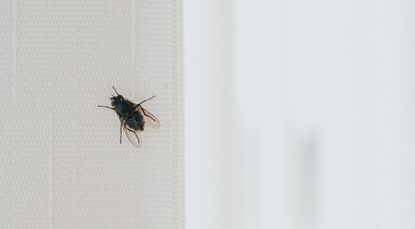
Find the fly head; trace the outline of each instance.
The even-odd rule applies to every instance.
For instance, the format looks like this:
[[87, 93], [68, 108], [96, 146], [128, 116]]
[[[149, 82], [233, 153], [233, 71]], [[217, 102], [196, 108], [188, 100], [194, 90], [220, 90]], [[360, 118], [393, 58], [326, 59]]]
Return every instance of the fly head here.
[[118, 94], [119, 95], [113, 96], [110, 98], [111, 102], [111, 104], [114, 108], [115, 107], [122, 101], [125, 100], [123, 96]]

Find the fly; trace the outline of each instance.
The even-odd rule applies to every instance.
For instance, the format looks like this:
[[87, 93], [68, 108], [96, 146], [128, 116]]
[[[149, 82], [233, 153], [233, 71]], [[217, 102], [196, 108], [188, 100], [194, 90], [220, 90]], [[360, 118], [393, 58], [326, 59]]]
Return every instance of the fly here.
[[100, 107], [111, 109], [115, 111], [120, 121], [120, 145], [122, 141], [122, 133], [123, 131], [131, 143], [131, 144], [138, 148], [142, 143], [141, 136], [142, 131], [147, 127], [158, 128], [160, 127], [160, 123], [158, 119], [146, 109], [142, 107], [142, 104], [154, 98], [156, 96], [153, 96], [140, 102], [141, 103], [136, 104], [130, 101], [117, 92], [113, 85], [113, 89], [117, 95], [110, 98], [111, 102], [111, 107], [109, 106], [97, 105]]

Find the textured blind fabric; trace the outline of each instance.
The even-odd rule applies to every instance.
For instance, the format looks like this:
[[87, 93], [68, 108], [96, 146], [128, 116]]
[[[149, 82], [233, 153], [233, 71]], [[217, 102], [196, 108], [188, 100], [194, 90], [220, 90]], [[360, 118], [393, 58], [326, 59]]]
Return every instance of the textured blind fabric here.
[[[31, 1], [0, 1], [0, 125], [2, 130], [0, 136], [0, 228], [183, 228], [182, 163], [182, 87], [181, 64], [181, 4], [179, 0], [166, 1], [156, 0], [80, 0], [58, 1], [51, 0]], [[161, 128], [144, 130], [141, 148], [134, 148], [123, 135], [123, 143], [119, 145], [119, 120], [113, 111], [97, 107], [97, 105], [109, 105], [113, 85], [126, 97], [137, 103], [156, 94], [156, 98], [145, 103], [144, 107], [157, 116], [161, 123]]]

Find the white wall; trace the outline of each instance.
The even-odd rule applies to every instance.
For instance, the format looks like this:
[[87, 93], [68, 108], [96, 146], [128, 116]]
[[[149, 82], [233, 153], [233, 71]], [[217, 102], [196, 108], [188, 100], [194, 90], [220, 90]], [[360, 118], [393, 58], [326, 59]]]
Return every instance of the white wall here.
[[234, 90], [233, 77], [233, 36], [234, 32], [233, 17], [233, 6], [231, 1], [213, 0], [215, 1], [186, 1], [184, 5], [184, 42], [185, 82], [185, 114], [186, 126], [185, 130], [186, 162], [186, 224], [187, 228], [209, 229], [214, 228], [239, 228], [238, 207], [239, 202], [238, 189], [238, 157], [233, 154], [234, 150], [231, 143], [234, 130], [230, 128], [231, 122], [235, 115], [232, 108], [233, 104], [231, 97]]
[[185, 18], [186, 130], [186, 159], [187, 227], [193, 228], [273, 228], [415, 228], [415, 171], [414, 167], [415, 135], [414, 83], [415, 31], [414, 23], [415, 4], [410, 1], [265, 1], [185, 1]]

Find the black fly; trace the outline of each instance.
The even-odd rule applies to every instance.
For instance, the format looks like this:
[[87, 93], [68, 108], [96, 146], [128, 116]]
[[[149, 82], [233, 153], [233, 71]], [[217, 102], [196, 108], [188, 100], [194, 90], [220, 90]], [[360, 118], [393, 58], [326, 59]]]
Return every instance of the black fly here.
[[140, 103], [136, 104], [126, 99], [116, 91], [115, 87], [113, 86], [116, 96], [113, 96], [110, 98], [112, 107], [106, 106], [98, 105], [98, 107], [102, 107], [114, 110], [118, 116], [121, 122], [120, 127], [120, 143], [121, 145], [122, 131], [123, 130], [129, 140], [134, 146], [139, 147], [141, 144], [141, 133], [146, 127], [159, 128], [160, 124], [159, 120], [152, 114], [147, 110], [142, 107], [143, 103], [154, 98], [155, 96], [142, 101]]

